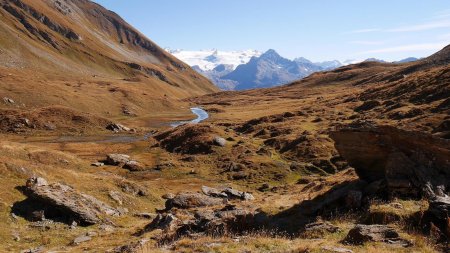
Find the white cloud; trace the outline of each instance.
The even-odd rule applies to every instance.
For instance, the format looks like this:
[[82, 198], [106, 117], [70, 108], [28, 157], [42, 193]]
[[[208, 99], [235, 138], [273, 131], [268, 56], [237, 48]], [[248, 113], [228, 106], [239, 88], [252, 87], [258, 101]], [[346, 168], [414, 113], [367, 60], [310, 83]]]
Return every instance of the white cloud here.
[[441, 49], [448, 45], [448, 42], [441, 42], [437, 43], [433, 43], [413, 44], [394, 47], [382, 48], [358, 53], [360, 54], [369, 54], [388, 53], [407, 52], [428, 51], [436, 51]]

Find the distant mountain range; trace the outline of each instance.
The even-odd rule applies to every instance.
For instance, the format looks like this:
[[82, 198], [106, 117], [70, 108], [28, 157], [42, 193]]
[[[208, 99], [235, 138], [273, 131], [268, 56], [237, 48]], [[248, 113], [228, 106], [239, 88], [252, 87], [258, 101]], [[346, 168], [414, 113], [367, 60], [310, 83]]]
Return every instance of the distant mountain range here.
[[[305, 58], [301, 57], [291, 60], [280, 56], [275, 50], [271, 49], [264, 53], [255, 50], [233, 51], [206, 50], [196, 51], [174, 50], [166, 49], [167, 51], [188, 64], [195, 70], [208, 78], [220, 88], [223, 90], [241, 90], [271, 87], [286, 84], [305, 77], [315, 72], [331, 70], [345, 65], [363, 62], [360, 60], [349, 60], [342, 62], [335, 60], [320, 62], [313, 62]], [[403, 63], [419, 60], [411, 57], [394, 63]], [[369, 61], [386, 62], [380, 59], [370, 58], [364, 61]]]

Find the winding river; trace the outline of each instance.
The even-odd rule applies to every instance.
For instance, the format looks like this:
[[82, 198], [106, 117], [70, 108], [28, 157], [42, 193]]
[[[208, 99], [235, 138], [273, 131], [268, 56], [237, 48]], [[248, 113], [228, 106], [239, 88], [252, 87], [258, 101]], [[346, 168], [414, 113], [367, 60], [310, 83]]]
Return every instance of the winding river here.
[[198, 117], [196, 119], [189, 121], [182, 121], [174, 122], [170, 124], [172, 127], [176, 127], [182, 125], [191, 123], [196, 124], [201, 122], [209, 118], [209, 114], [204, 110], [202, 108], [196, 107], [192, 107], [194, 108], [190, 108], [193, 114], [194, 114]]

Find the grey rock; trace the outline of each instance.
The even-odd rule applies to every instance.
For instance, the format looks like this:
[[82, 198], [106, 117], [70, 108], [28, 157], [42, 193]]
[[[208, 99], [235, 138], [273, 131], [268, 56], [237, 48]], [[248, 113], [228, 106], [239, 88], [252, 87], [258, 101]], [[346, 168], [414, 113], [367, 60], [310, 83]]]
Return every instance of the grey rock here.
[[92, 237], [85, 235], [81, 235], [83, 236], [80, 236], [74, 239], [72, 243], [72, 245], [78, 245], [82, 243], [87, 242], [92, 240]]
[[214, 144], [219, 145], [217, 146], [225, 147], [227, 142], [224, 138], [216, 136], [215, 138], [214, 136]]
[[234, 189], [229, 187], [223, 190], [224, 193], [227, 194], [228, 198], [233, 199], [250, 200], [254, 200], [254, 198], [252, 194], [240, 191]]
[[8, 104], [13, 104], [16, 102], [12, 99], [7, 97], [3, 97], [3, 101]]
[[21, 251], [21, 253], [43, 253], [45, 251], [45, 247], [43, 246], [38, 247], [33, 249], [29, 249]]
[[392, 228], [386, 225], [364, 225], [358, 224], [354, 228], [350, 230], [344, 241], [349, 244], [357, 245], [361, 245], [367, 242], [382, 242], [394, 244], [399, 244], [403, 246], [410, 246], [410, 242], [400, 238], [399, 234]]
[[110, 124], [105, 128], [107, 129], [114, 132], [128, 132], [133, 130], [123, 125], [116, 123], [112, 123]]
[[97, 167], [101, 167], [105, 165], [104, 163], [100, 162], [94, 162], [96, 163], [92, 163], [91, 166]]
[[52, 184], [43, 184], [34, 178], [27, 181], [27, 186], [25, 191], [24, 191], [27, 196], [54, 208], [58, 209], [74, 219], [84, 224], [89, 225], [98, 223], [102, 221], [104, 215], [120, 216], [120, 214], [117, 210], [89, 195], [81, 193], [69, 186], [56, 183]]
[[129, 161], [125, 163], [124, 168], [129, 170], [132, 171], [142, 171], [144, 168], [144, 166], [140, 163], [136, 161], [132, 160], [133, 161]]
[[129, 155], [121, 154], [108, 154], [106, 159], [106, 163], [110, 165], [119, 166], [123, 166], [128, 162], [130, 161], [130, 157]]
[[202, 192], [206, 195], [213, 197], [227, 198], [228, 197], [227, 194], [215, 188], [210, 187], [206, 186], [202, 186]]
[[168, 231], [172, 231], [180, 224], [180, 220], [172, 214], [158, 214], [158, 215], [146, 228], [146, 230], [159, 229], [165, 230]]
[[199, 207], [211, 206], [223, 204], [225, 200], [219, 198], [215, 198], [211, 197], [198, 193], [182, 193], [177, 195], [172, 199], [168, 199], [166, 202], [166, 207], [168, 210], [172, 208], [173, 207], [184, 209]]

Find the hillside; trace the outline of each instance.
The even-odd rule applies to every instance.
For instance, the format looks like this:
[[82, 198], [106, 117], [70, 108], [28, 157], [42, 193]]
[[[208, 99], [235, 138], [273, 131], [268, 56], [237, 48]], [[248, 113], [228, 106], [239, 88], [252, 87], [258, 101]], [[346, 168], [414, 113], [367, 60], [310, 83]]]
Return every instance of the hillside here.
[[117, 117], [123, 114], [121, 109], [126, 108], [141, 116], [166, 109], [170, 111], [180, 111], [177, 100], [191, 96], [203, 94], [218, 90], [209, 81], [186, 65], [166, 52], [127, 23], [116, 14], [88, 0], [72, 1], [46, 0], [1, 0], [0, 5], [0, 31], [2, 35], [0, 39], [0, 94], [15, 101], [15, 107], [27, 110], [52, 105], [64, 106], [74, 110], [89, 112], [104, 117]]
[[[219, 92], [212, 83], [150, 41], [115, 14], [88, 0], [0, 0], [0, 201], [0, 252], [102, 252], [125, 253], [171, 252], [208, 252], [303, 253], [330, 252], [365, 253], [448, 252], [450, 237], [450, 45], [426, 58], [405, 63], [363, 62], [325, 71], [336, 66], [337, 62], [324, 62], [321, 71], [283, 86], [239, 91]], [[256, 86], [265, 87], [264, 82], [288, 81], [313, 63], [303, 58], [290, 61], [270, 51], [246, 64], [254, 73], [247, 80], [257, 77]], [[232, 66], [218, 64], [211, 70], [221, 74], [234, 72]]]

